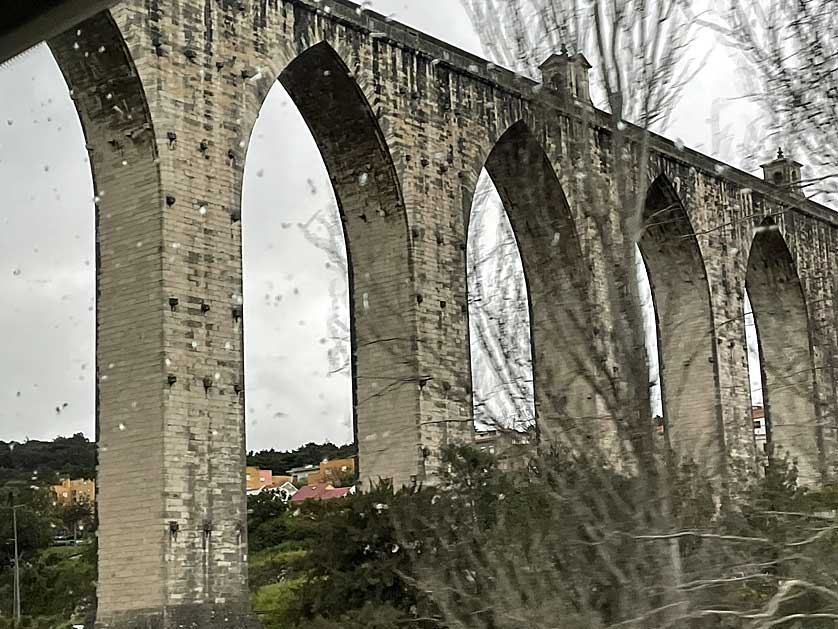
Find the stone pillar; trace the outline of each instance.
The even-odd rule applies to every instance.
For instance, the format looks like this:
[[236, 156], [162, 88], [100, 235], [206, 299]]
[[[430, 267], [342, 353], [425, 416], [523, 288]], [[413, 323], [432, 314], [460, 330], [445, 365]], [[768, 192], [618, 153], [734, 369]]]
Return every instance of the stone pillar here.
[[244, 481], [241, 246], [239, 220], [242, 162], [237, 157], [240, 132], [238, 106], [243, 77], [225, 77], [209, 58], [214, 44], [202, 11], [172, 15], [138, 1], [122, 3], [112, 16], [101, 13], [50, 43], [75, 98], [88, 141], [97, 197], [97, 398], [99, 569], [97, 626], [102, 628], [251, 627], [246, 579], [246, 508]]
[[413, 292], [412, 303], [404, 318], [415, 343], [415, 380], [401, 385], [415, 392], [417, 402], [416, 443], [418, 458], [417, 479], [426, 482], [437, 482], [441, 471], [440, 453], [448, 444], [473, 442], [473, 428], [466, 273], [467, 219], [477, 179], [470, 170], [480, 149], [458, 114], [462, 104], [453, 102], [449, 88], [450, 72], [425, 57], [413, 56], [400, 61], [382, 49], [374, 62], [381, 76], [393, 77], [387, 86], [377, 83], [377, 101], [381, 103], [381, 117], [399, 177], [408, 221], [410, 257], [409, 281]]
[[717, 186], [701, 186], [701, 192], [693, 196], [687, 194], [687, 206], [691, 213], [703, 254], [711, 297], [715, 351], [714, 366], [716, 377], [715, 395], [718, 401], [721, 425], [721, 437], [718, 445], [725, 467], [724, 481], [734, 495], [762, 471], [754, 437], [744, 313], [744, 295], [745, 271], [749, 246], [749, 229], [741, 221], [731, 218], [743, 210], [746, 199], [719, 194], [724, 190]]

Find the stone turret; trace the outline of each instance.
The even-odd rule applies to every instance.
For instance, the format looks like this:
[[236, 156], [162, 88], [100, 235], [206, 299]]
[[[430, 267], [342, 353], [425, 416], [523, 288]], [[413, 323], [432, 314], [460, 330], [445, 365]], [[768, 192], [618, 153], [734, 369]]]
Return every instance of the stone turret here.
[[542, 76], [542, 82], [545, 87], [563, 94], [567, 94], [571, 98], [582, 102], [591, 103], [588, 72], [592, 66], [581, 52], [569, 56], [566, 46], [562, 46], [561, 54], [552, 54], [539, 66]]
[[765, 181], [792, 194], [799, 196], [805, 196], [802, 190], [801, 181], [801, 176], [802, 164], [794, 160], [784, 156], [782, 149], [779, 148], [775, 159], [761, 165]]

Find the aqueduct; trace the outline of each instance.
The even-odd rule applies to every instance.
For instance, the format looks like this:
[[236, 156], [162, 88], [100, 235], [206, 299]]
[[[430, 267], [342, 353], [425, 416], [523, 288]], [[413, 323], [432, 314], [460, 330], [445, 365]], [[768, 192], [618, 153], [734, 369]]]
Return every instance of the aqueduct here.
[[[606, 324], [597, 300], [608, 270], [590, 232], [593, 218], [616, 212], [611, 175], [615, 164], [606, 117], [589, 103], [584, 59], [559, 54], [543, 67], [543, 86], [343, 0], [125, 0], [48, 42], [74, 97], [85, 131], [97, 192], [97, 438], [99, 445], [99, 552], [98, 627], [248, 627], [242, 330], [241, 198], [246, 147], [262, 102], [275, 79], [287, 89], [312, 132], [331, 176], [342, 217], [350, 259], [356, 433], [363, 478], [391, 477], [398, 484], [431, 480], [438, 474], [440, 446], [472, 438], [465, 255], [469, 215], [478, 176], [484, 165], [500, 192], [521, 251], [529, 288], [537, 414], [545, 428], [601, 416], [595, 388], [581, 375], [590, 354], [591, 330]], [[676, 452], [702, 456], [709, 470], [723, 478], [754, 471], [755, 459], [742, 306], [747, 285], [759, 330], [765, 387], [774, 440], [798, 458], [802, 473], [814, 477], [829, 473], [836, 456], [838, 327], [833, 305], [838, 287], [838, 215], [795, 192], [795, 163], [780, 159], [767, 166], [768, 183], [649, 133], [647, 224], [639, 243], [652, 283], [657, 310], [668, 440]], [[127, 473], [142, 468], [144, 484]]]

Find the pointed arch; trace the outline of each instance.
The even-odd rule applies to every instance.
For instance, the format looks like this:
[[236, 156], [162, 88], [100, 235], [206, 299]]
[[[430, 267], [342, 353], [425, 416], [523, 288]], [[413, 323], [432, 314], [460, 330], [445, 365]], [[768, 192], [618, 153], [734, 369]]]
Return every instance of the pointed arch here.
[[725, 453], [719, 412], [718, 383], [715, 367], [716, 351], [710, 292], [703, 256], [685, 208], [674, 186], [665, 174], [660, 174], [649, 186], [644, 204], [643, 231], [638, 243], [648, 275], [655, 315], [658, 339], [658, 359], [666, 441], [677, 456], [694, 459], [714, 476], [722, 473]]
[[417, 399], [409, 387], [400, 386], [416, 375], [415, 352], [409, 331], [413, 326], [404, 319], [412, 312], [413, 284], [405, 279], [413, 276], [406, 215], [397, 173], [387, 144], [367, 99], [341, 58], [327, 42], [321, 42], [308, 48], [287, 65], [278, 79], [294, 102], [313, 136], [329, 174], [343, 225], [349, 272], [351, 354], [353, 379], [353, 422], [361, 475], [369, 469], [400, 484], [410, 482], [404, 477], [405, 460], [417, 461], [418, 427], [415, 422]]
[[534, 389], [537, 424], [543, 436], [551, 439], [573, 431], [590, 438], [600, 428], [592, 424], [596, 402], [593, 385], [594, 373], [590, 360], [592, 349], [585, 295], [588, 277], [570, 208], [558, 177], [542, 146], [525, 123], [520, 121], [511, 126], [497, 141], [486, 159], [485, 166], [499, 193], [516, 239], [521, 257], [529, 302]]
[[782, 457], [788, 454], [797, 464], [801, 481], [816, 482], [823, 467], [814, 388], [815, 378], [809, 322], [803, 289], [790, 251], [778, 225], [769, 216], [756, 228], [749, 255], [745, 285], [750, 299], [757, 335], [761, 368], [763, 400], [768, 433], [767, 437], [772, 455]]

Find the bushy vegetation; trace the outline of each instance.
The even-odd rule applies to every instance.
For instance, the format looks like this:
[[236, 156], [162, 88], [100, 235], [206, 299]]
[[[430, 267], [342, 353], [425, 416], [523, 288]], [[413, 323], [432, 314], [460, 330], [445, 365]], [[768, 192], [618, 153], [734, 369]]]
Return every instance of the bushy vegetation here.
[[69, 437], [58, 437], [51, 441], [30, 440], [22, 443], [6, 442], [0, 441], [0, 492], [5, 495], [4, 488], [27, 489], [32, 485], [40, 486], [58, 483], [60, 476], [91, 479], [95, 477], [95, 444], [87, 439], [81, 432]]
[[[557, 449], [533, 454], [512, 469], [501, 469], [492, 455], [460, 446], [445, 451], [445, 473], [438, 486], [398, 489], [386, 484], [343, 499], [286, 504], [266, 491], [249, 498], [249, 567], [253, 609], [266, 629], [458, 628], [569, 627], [602, 628], [627, 623], [635, 627], [749, 627], [785, 618], [805, 620], [806, 629], [833, 628], [838, 610], [838, 540], [835, 517], [838, 493], [831, 484], [813, 492], [798, 486], [794, 465], [779, 460], [736, 501], [717, 501], [719, 493], [695, 465], [683, 464], [667, 470], [668, 500], [662, 505], [646, 477], [614, 469], [602, 460]], [[25, 626], [63, 629], [70, 621], [90, 621], [95, 607], [95, 545], [51, 547], [51, 533], [69, 518], [36, 491], [30, 504], [18, 510]], [[3, 546], [0, 574], [0, 627], [11, 611], [12, 579], [10, 547]], [[11, 518], [0, 517], [0, 536], [10, 538]], [[670, 525], [663, 526], [659, 513], [671, 513]], [[791, 620], [771, 625], [794, 627]]]
[[[813, 492], [797, 487], [795, 468], [781, 460], [735, 504], [715, 504], [713, 487], [694, 465], [684, 464], [670, 471], [671, 498], [665, 508], [671, 511], [675, 528], [661, 530], [658, 515], [662, 508], [642, 477], [617, 472], [600, 461], [554, 450], [535, 457], [517, 471], [502, 471], [491, 456], [468, 448], [455, 448], [446, 453], [447, 475], [439, 487], [394, 491], [388, 485], [343, 500], [308, 504], [298, 508], [253, 509], [269, 517], [251, 525], [262, 534], [250, 541], [259, 548], [254, 554], [253, 608], [272, 629], [348, 627], [607, 627], [642, 617], [633, 627], [744, 627], [753, 615], [773, 619], [792, 614], [809, 616], [805, 628], [833, 627], [834, 618], [810, 616], [837, 613], [838, 547], [833, 510], [838, 508], [833, 487]], [[281, 531], [274, 549], [265, 530]]]
[[[17, 517], [18, 549], [20, 560], [20, 577], [22, 608], [24, 619], [23, 627], [36, 627], [40, 629], [65, 629], [71, 620], [81, 622], [91, 621], [95, 612], [96, 544], [92, 534], [93, 513], [82, 505], [54, 505], [44, 489], [30, 495], [27, 502], [18, 502]], [[14, 534], [10, 506], [3, 504], [0, 508], [0, 539], [4, 540], [0, 548], [0, 629], [4, 628], [3, 621], [12, 616], [14, 560], [13, 544], [6, 542], [12, 539]], [[86, 537], [78, 536], [79, 545], [53, 546], [54, 535], [68, 525], [75, 526], [85, 522]]]

